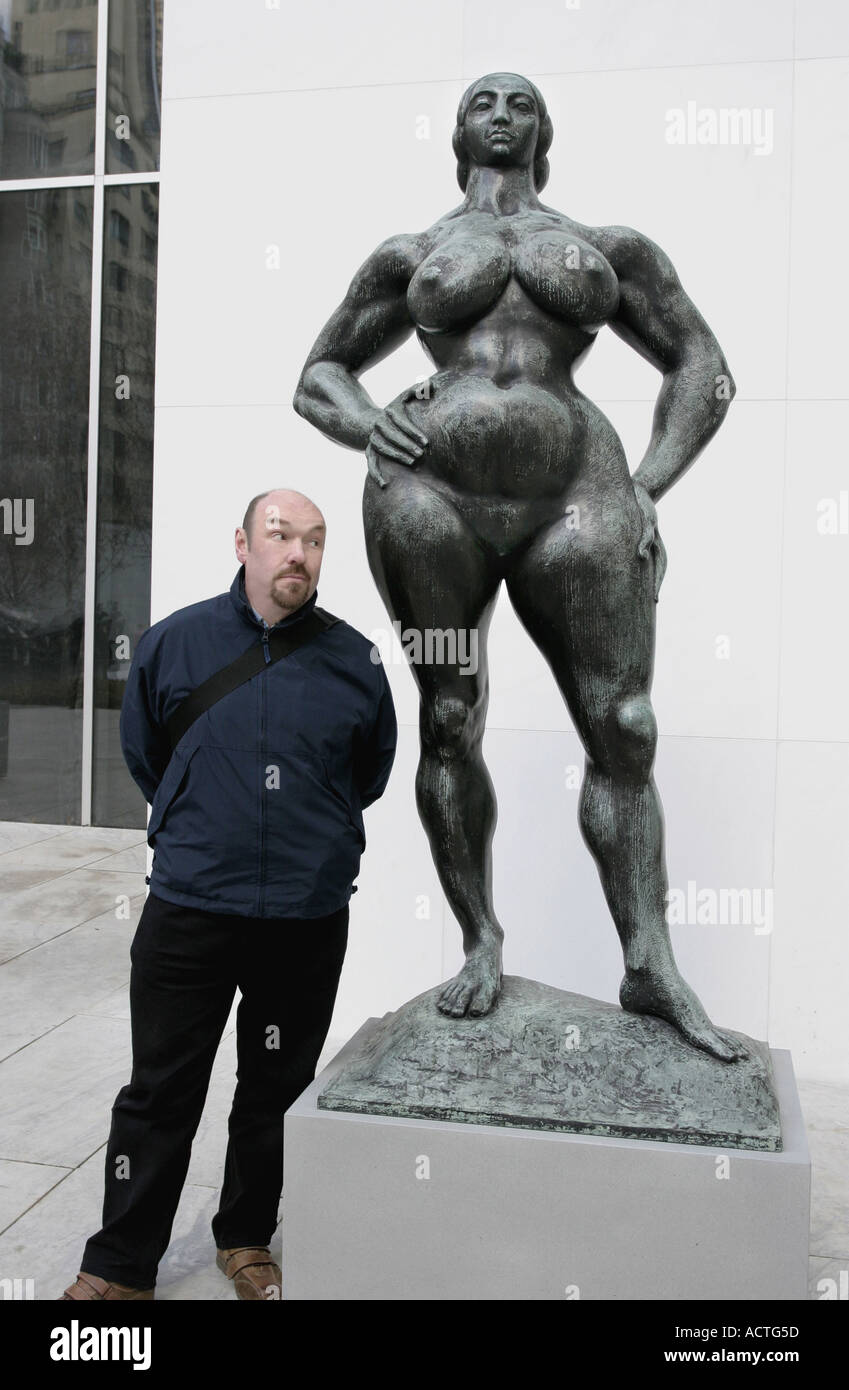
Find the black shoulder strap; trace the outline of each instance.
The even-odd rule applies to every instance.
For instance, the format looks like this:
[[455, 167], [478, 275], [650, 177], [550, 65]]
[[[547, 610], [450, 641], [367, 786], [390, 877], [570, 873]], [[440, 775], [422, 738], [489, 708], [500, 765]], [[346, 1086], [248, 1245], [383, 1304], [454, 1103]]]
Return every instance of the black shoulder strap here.
[[277, 661], [291, 654], [340, 620], [334, 615], [316, 606], [307, 616], [289, 628], [273, 628], [269, 630], [267, 646], [264, 640], [252, 646], [234, 661], [211, 676], [192, 691], [182, 702], [167, 721], [166, 728], [171, 744], [172, 751], [194, 721], [219, 700]]

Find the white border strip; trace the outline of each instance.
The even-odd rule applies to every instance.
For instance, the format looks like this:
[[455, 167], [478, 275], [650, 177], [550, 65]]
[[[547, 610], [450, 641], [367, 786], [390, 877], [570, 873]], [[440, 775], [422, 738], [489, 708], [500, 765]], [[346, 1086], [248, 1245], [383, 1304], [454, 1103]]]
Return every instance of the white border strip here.
[[151, 171], [149, 172], [131, 172], [115, 174], [105, 174], [103, 180], [106, 185], [126, 185], [130, 184], [158, 182], [160, 177], [160, 171]]
[[97, 540], [97, 509], [102, 291], [105, 150], [107, 87], [109, 0], [100, 0], [98, 9], [96, 87], [95, 92], [95, 142], [93, 188], [91, 321], [90, 326], [90, 367], [86, 531], [86, 559], [84, 607], [81, 826], [91, 826], [92, 807], [94, 694], [93, 689]]
[[[36, 178], [0, 180], [0, 192], [29, 191], [35, 189], [51, 189], [69, 187], [91, 187], [95, 181], [95, 176], [91, 174], [83, 174], [53, 178]], [[136, 172], [103, 175], [103, 182], [107, 185], [124, 185], [128, 184], [158, 182], [160, 178], [160, 171]]]
[[0, 180], [0, 191], [28, 191], [32, 189], [50, 189], [68, 187], [91, 186], [94, 180], [92, 174], [80, 174], [54, 177], [40, 177]]

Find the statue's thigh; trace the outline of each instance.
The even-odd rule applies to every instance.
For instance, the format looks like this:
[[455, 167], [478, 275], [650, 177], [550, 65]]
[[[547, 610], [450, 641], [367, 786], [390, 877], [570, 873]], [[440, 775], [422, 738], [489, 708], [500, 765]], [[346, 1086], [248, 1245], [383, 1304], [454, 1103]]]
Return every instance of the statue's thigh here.
[[456, 507], [422, 477], [398, 464], [392, 469], [381, 464], [390, 482], [382, 489], [369, 475], [363, 493], [363, 515], [369, 565], [391, 617], [406, 626], [422, 629], [477, 627], [490, 609], [500, 581], [496, 565]]
[[653, 665], [655, 631], [652, 562], [639, 556], [640, 527], [630, 510], [609, 507], [597, 519], [565, 515], [538, 534], [507, 577], [508, 592], [521, 621], [550, 664], [580, 731], [586, 733], [609, 715], [611, 706], [620, 698], [649, 689]]

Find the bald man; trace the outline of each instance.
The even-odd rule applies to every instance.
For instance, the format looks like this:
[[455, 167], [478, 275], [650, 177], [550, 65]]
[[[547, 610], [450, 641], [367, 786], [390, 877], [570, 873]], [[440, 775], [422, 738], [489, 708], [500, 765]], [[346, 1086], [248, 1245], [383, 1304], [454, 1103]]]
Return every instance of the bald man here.
[[240, 568], [228, 592], [179, 610], [147, 630], [137, 643], [121, 711], [121, 742], [130, 772], [151, 804], [147, 841], [155, 850], [149, 891], [131, 947], [132, 1078], [116, 1097], [106, 1154], [103, 1226], [87, 1243], [77, 1278], [62, 1300], [153, 1300], [158, 1265], [167, 1248], [219, 1042], [236, 993], [238, 1067], [220, 1202], [212, 1224], [218, 1267], [232, 1280], [238, 1299], [280, 1299], [283, 1277], [269, 1250], [283, 1182], [283, 1113], [311, 1081], [328, 1032], [347, 943], [349, 904], [365, 843], [362, 811], [385, 790], [395, 753], [398, 726], [386, 674], [369, 639], [315, 603], [327, 532], [324, 517], [312, 501], [296, 491], [277, 489], [253, 497], [234, 539]]

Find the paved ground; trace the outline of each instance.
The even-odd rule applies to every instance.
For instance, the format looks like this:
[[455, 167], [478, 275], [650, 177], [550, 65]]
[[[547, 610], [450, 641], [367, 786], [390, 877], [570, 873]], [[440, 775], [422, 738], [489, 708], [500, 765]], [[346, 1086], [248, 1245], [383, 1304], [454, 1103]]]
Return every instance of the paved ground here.
[[[111, 1104], [131, 1071], [128, 1003], [129, 947], [145, 896], [146, 832], [0, 821], [0, 1270], [0, 1279], [32, 1279], [35, 1299], [55, 1299], [75, 1276], [85, 1239], [100, 1223], [104, 1156]], [[167, 1300], [233, 1299], [232, 1287], [216, 1269], [210, 1228], [223, 1172], [227, 1117], [235, 1081], [235, 1005], [219, 1051], [169, 1249], [160, 1268], [156, 1298]], [[812, 1080], [799, 1081], [814, 1166], [810, 1261], [811, 1298], [822, 1298], [821, 1281], [849, 1270], [849, 1089]], [[324, 1066], [344, 1040], [329, 1040], [319, 1067]], [[281, 1258], [280, 1226], [271, 1248]]]

